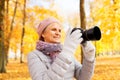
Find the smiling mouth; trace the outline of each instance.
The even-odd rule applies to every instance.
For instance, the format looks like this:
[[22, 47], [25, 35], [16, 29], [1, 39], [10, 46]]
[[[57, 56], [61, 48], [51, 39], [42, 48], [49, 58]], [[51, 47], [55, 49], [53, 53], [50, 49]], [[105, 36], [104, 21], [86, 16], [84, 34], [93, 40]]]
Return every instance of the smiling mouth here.
[[56, 39], [60, 39], [60, 37], [53, 37]]
[[60, 36], [54, 36], [54, 38], [60, 38]]

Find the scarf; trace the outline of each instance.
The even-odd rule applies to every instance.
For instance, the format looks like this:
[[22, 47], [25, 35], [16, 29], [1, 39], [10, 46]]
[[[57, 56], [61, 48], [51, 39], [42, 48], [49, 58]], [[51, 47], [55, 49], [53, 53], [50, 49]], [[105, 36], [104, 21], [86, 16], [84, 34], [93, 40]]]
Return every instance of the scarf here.
[[62, 45], [61, 44], [57, 44], [56, 42], [56, 44], [50, 43], [45, 42], [40, 40], [40, 41], [37, 42], [36, 49], [40, 51], [44, 54], [50, 56], [51, 60], [52, 58], [52, 63], [56, 57], [62, 50]]

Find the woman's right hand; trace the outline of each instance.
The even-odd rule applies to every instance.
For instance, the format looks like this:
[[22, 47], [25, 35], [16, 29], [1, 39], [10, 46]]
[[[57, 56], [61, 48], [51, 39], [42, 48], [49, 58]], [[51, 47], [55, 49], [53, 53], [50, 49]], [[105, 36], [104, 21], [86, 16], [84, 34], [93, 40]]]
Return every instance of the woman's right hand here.
[[82, 35], [81, 30], [78, 29], [72, 32], [72, 28], [70, 27], [67, 32], [66, 37], [64, 42], [63, 51], [65, 51], [65, 52], [70, 54], [74, 54], [75, 51], [78, 46], [79, 44], [80, 46], [80, 44], [83, 40], [82, 36], [81, 38]]

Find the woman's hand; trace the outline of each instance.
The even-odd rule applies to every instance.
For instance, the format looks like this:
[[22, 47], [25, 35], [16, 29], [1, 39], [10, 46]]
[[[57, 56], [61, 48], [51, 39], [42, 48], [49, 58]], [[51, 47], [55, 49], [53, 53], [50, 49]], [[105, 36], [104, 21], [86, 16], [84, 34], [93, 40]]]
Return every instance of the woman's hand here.
[[86, 41], [86, 42], [82, 44], [83, 52], [84, 55], [86, 59], [90, 61], [94, 61], [95, 57], [95, 46], [90, 42], [92, 41]]
[[83, 40], [82, 36], [81, 38], [82, 34], [80, 29], [79, 31], [79, 29], [72, 32], [72, 28], [70, 27], [66, 35], [65, 42], [64, 41], [63, 51], [65, 51], [65, 52], [70, 54], [74, 54], [75, 51], [78, 46], [79, 44], [80, 46], [80, 44]]

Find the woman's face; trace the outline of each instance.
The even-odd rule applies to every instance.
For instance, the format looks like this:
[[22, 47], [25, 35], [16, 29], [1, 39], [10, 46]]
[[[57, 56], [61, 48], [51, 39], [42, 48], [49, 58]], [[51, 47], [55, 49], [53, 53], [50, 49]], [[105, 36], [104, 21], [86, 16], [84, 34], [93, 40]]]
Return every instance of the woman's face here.
[[45, 42], [54, 43], [60, 43], [61, 37], [61, 25], [57, 23], [53, 23], [48, 26], [47, 27], [43, 33], [42, 36], [43, 37]]

